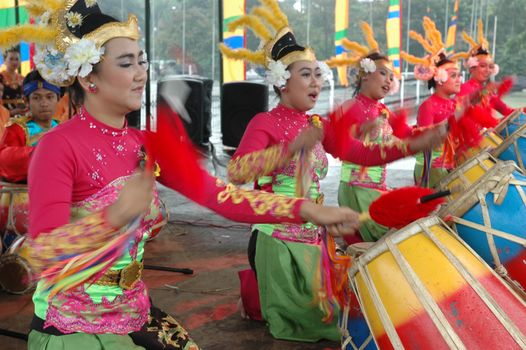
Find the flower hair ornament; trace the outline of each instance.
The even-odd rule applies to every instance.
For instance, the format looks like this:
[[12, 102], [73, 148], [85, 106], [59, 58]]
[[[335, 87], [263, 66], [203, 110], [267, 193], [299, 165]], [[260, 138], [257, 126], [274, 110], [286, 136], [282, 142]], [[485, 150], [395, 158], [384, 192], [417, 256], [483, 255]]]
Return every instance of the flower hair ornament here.
[[140, 35], [136, 16], [130, 15], [126, 22], [121, 22], [101, 12], [96, 0], [26, 0], [26, 8], [29, 14], [37, 19], [35, 24], [24, 24], [0, 31], [0, 48], [11, 47], [22, 41], [32, 42], [36, 43], [35, 65], [42, 77], [54, 85], [63, 86], [68, 86], [72, 84], [77, 76], [86, 77], [92, 70], [94, 65], [100, 62], [104, 53], [104, 44], [111, 39], [118, 37], [123, 37], [138, 40]]
[[422, 58], [411, 55], [403, 51], [401, 53], [401, 57], [408, 62], [415, 65], [414, 70], [414, 74], [416, 79], [424, 81], [434, 80], [437, 84], [442, 85], [448, 80], [447, 68], [458, 66], [455, 61], [459, 55], [447, 57], [441, 33], [436, 27], [435, 23], [428, 17], [424, 15], [423, 22], [423, 26], [425, 33], [425, 37], [414, 31], [410, 31], [409, 35], [413, 39], [419, 42], [428, 54]]
[[[350, 74], [349, 81], [351, 85], [356, 86], [362, 77], [367, 74], [374, 73], [377, 69], [377, 62], [369, 56], [375, 53], [382, 55], [372, 29], [368, 23], [361, 21], [360, 26], [367, 46], [361, 44], [357, 42], [351, 41], [346, 38], [342, 39], [342, 45], [346, 50], [346, 54], [343, 56], [335, 56], [330, 58], [326, 62], [330, 67], [349, 66], [350, 70]], [[394, 72], [391, 62], [388, 62], [387, 67]], [[383, 56], [381, 60], [385, 60]]]
[[228, 24], [228, 31], [235, 31], [238, 27], [245, 26], [251, 29], [256, 36], [260, 38], [261, 42], [258, 50], [252, 51], [244, 48], [240, 49], [232, 49], [224, 43], [219, 44], [220, 51], [224, 56], [235, 59], [242, 60], [264, 66], [267, 70], [265, 77], [266, 82], [279, 88], [283, 87], [290, 77], [290, 73], [286, 68], [291, 64], [298, 61], [312, 61], [316, 60], [315, 55], [313, 50], [307, 47], [300, 46], [296, 41], [293, 31], [289, 26], [288, 19], [285, 14], [281, 11], [277, 0], [260, 0], [261, 6], [254, 7], [250, 14], [241, 16]]

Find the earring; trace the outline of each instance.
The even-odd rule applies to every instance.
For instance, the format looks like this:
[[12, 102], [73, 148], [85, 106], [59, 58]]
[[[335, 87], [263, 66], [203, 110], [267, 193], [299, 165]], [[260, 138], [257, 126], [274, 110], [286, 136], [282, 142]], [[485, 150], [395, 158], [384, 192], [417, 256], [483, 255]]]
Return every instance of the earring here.
[[91, 93], [95, 93], [97, 92], [97, 88], [95, 84], [94, 83], [90, 83], [88, 87], [88, 89]]

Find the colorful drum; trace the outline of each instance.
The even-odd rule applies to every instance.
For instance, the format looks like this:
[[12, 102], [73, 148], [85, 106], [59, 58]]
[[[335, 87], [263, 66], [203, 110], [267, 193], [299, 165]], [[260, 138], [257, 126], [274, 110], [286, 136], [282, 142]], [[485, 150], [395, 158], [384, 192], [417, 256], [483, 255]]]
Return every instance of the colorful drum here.
[[26, 260], [17, 254], [26, 237], [20, 237], [15, 240], [7, 252], [0, 256], [0, 287], [10, 293], [17, 294], [24, 294], [29, 292], [35, 288], [35, 277], [32, 272], [30, 266]]
[[[340, 321], [340, 328], [342, 332], [342, 344], [341, 348], [345, 350], [354, 350], [358, 349], [369, 350], [376, 350], [377, 347], [373, 339], [372, 334], [363, 314], [357, 298], [355, 294], [353, 294], [349, 303], [344, 309]], [[353, 260], [365, 252], [374, 244], [370, 242], [365, 242], [361, 243], [357, 243], [349, 246], [346, 253], [347, 254], [352, 256]]]
[[516, 110], [515, 112], [504, 118], [500, 122], [495, 128], [495, 131], [500, 134], [504, 139], [510, 136], [519, 128], [526, 123], [526, 115], [519, 110]]
[[524, 225], [526, 214], [526, 177], [519, 172], [514, 162], [497, 162], [491, 169], [474, 184], [448, 203], [439, 211], [439, 215], [454, 223], [456, 232], [471, 247], [503, 277], [508, 281], [526, 288], [526, 266], [524, 262], [526, 258], [526, 231]]
[[505, 139], [501, 144], [491, 151], [492, 154], [502, 160], [511, 160], [515, 161], [521, 170], [526, 174], [526, 124], [523, 122], [526, 117], [523, 113], [515, 113], [511, 115], [511, 119], [506, 118], [504, 122], [505, 126], [501, 128], [500, 135], [504, 134]]
[[439, 190], [451, 190], [452, 194], [449, 196], [449, 200], [454, 200], [461, 194], [462, 190], [466, 189], [475, 183], [492, 168], [497, 162], [497, 160], [487, 152], [483, 151], [483, 152], [467, 161], [455, 169], [439, 182], [435, 187]]
[[27, 233], [28, 229], [29, 211], [27, 185], [0, 182], [0, 234], [2, 234], [3, 243], [5, 248], [8, 248], [16, 238]]
[[370, 249], [356, 260], [349, 272], [352, 284], [379, 349], [526, 349], [526, 305], [508, 285], [468, 246], [438, 217], [429, 217], [417, 221], [396, 232], [384, 236]]
[[460, 165], [464, 163], [473, 157], [477, 155], [486, 150], [490, 151], [496, 148], [504, 142], [503, 138], [495, 132], [491, 130], [486, 130], [483, 135], [482, 141], [478, 147], [473, 147], [469, 149], [461, 155], [457, 157], [456, 162]]

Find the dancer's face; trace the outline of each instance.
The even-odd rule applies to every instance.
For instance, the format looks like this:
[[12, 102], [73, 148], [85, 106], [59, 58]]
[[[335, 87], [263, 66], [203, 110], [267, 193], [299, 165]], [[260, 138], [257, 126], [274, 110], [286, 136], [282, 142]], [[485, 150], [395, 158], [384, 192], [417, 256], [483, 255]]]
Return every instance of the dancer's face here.
[[281, 89], [281, 102], [290, 107], [302, 112], [308, 111], [314, 107], [318, 99], [323, 83], [323, 79], [321, 71], [318, 65], [317, 61], [299, 61], [291, 64], [288, 68], [291, 75], [283, 89]]
[[471, 69], [471, 74], [473, 78], [482, 83], [486, 82], [490, 79], [492, 71], [494, 68], [494, 63], [491, 57], [486, 55], [477, 56], [478, 61], [478, 65], [472, 68]]
[[461, 77], [459, 68], [455, 65], [451, 65], [451, 66], [445, 69], [448, 74], [448, 80], [441, 85], [437, 83], [436, 86], [436, 90], [441, 92], [446, 95], [453, 95], [459, 93], [461, 85]]
[[147, 79], [147, 74], [148, 62], [146, 61], [144, 52], [140, 48], [137, 41], [126, 38], [115, 38], [108, 41], [105, 45], [105, 50], [103, 58], [97, 67], [96, 72], [92, 73], [89, 78], [89, 82], [94, 83], [97, 88], [96, 97], [102, 101], [99, 102], [110, 106], [124, 114], [140, 109], [144, 89]]
[[12, 72], [18, 69], [20, 65], [20, 54], [17, 52], [9, 51], [11, 52], [8, 52], [5, 58], [5, 63], [7, 70]]
[[380, 100], [384, 98], [389, 92], [394, 79], [394, 74], [388, 61], [384, 60], [375, 60], [376, 70], [372, 73], [366, 73], [362, 78], [360, 92], [366, 96], [372, 99], [376, 100]]
[[28, 99], [30, 112], [33, 117], [34, 118], [40, 121], [49, 121], [54, 115], [56, 111], [56, 107], [58, 102], [58, 95], [50, 90], [42, 88], [39, 88], [30, 94]]

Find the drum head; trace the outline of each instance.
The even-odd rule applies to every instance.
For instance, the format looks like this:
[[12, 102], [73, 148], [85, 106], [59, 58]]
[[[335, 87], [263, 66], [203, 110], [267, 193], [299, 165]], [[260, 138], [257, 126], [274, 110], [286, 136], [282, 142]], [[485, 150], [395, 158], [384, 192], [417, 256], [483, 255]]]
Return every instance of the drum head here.
[[25, 294], [34, 288], [34, 278], [30, 267], [26, 260], [16, 254], [5, 254], [0, 257], [0, 286], [8, 292], [15, 294]]

